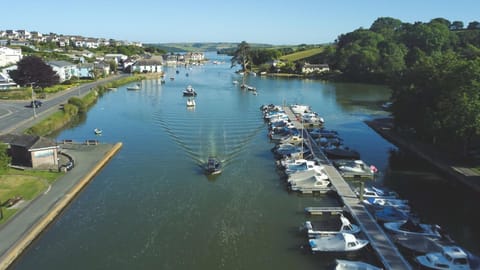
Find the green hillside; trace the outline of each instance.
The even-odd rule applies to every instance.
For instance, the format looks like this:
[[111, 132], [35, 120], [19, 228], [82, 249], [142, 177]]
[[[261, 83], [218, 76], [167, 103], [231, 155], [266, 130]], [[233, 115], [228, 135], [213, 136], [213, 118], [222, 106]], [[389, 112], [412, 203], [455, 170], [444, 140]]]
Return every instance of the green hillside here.
[[280, 57], [280, 60], [288, 61], [293, 62], [301, 60], [318, 54], [322, 52], [325, 49], [322, 47], [318, 48], [308, 49], [306, 50], [297, 52]]

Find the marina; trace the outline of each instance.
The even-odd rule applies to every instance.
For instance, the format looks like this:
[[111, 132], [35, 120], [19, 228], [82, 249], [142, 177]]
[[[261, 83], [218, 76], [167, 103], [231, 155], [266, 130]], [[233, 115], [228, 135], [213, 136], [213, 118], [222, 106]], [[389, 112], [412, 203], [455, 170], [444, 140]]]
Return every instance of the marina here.
[[320, 160], [326, 171], [336, 191], [342, 202], [358, 223], [369, 240], [376, 253], [380, 258], [386, 269], [412, 269], [409, 263], [403, 257], [394, 244], [369, 213], [365, 207], [361, 203], [357, 196], [330, 161], [323, 153], [303, 127], [299, 122], [290, 107], [284, 106], [284, 110], [296, 127], [301, 129], [304, 138], [308, 138], [308, 145], [315, 157]]

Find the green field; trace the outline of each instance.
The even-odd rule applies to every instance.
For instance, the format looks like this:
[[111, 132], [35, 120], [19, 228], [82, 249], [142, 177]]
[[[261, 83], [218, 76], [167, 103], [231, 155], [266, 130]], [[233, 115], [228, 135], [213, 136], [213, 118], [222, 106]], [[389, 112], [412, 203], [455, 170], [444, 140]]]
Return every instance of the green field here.
[[322, 47], [318, 48], [315, 48], [297, 52], [280, 57], [280, 61], [281, 60], [292, 62], [298, 61], [318, 54], [322, 52], [325, 49]]

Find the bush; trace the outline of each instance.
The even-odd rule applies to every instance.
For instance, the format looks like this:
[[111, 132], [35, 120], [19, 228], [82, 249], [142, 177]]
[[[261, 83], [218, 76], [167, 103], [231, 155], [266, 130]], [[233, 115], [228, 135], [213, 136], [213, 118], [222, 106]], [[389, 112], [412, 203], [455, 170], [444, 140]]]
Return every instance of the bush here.
[[79, 110], [78, 107], [72, 104], [65, 104], [63, 107], [64, 112], [68, 115], [73, 116], [77, 115]]
[[7, 149], [6, 145], [2, 143], [0, 143], [0, 171], [1, 171], [7, 168], [11, 161], [11, 158], [8, 156]]
[[73, 97], [68, 100], [68, 104], [71, 104], [77, 107], [79, 113], [83, 113], [86, 112], [87, 107], [83, 100], [77, 97]]

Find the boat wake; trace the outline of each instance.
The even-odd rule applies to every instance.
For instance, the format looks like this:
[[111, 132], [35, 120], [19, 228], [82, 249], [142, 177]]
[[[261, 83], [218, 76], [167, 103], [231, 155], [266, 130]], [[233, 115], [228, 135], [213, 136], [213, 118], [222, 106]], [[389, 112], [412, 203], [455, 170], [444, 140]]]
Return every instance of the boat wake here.
[[154, 114], [154, 120], [164, 131], [176, 145], [183, 149], [186, 155], [199, 166], [203, 168], [207, 160], [208, 156], [215, 156], [221, 161], [223, 166], [226, 166], [246, 149], [246, 147], [253, 139], [260, 132], [264, 129], [264, 125], [258, 122], [258, 114], [255, 110], [251, 115], [243, 115], [240, 120], [228, 115], [218, 115], [214, 116], [205, 114], [186, 115], [185, 118], [183, 114], [158, 112]]

